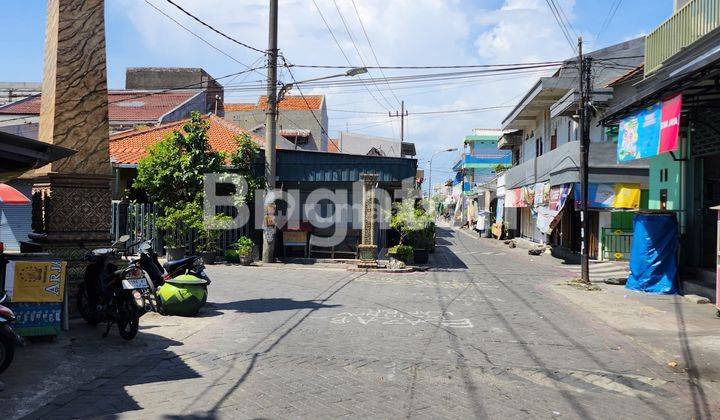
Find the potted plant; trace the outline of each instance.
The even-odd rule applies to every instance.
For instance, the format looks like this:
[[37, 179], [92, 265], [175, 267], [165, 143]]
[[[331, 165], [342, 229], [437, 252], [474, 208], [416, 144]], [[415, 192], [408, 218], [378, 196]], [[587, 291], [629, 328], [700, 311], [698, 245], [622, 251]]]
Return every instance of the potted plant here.
[[190, 202], [180, 206], [166, 208], [162, 216], [157, 218], [157, 227], [165, 231], [164, 239], [165, 241], [166, 257], [168, 261], [171, 261], [183, 258], [185, 253], [186, 238], [190, 229], [202, 228], [202, 211], [198, 202]]
[[414, 200], [409, 197], [399, 203], [394, 204], [390, 225], [400, 233], [400, 244], [412, 247], [412, 259], [415, 264], [425, 264], [428, 262], [429, 254], [434, 242], [434, 219], [433, 215], [425, 210], [426, 206], [419, 200]]
[[412, 263], [413, 255], [413, 250], [412, 246], [399, 244], [388, 249], [388, 255], [392, 261], [392, 258], [403, 262], [406, 264]]
[[239, 263], [242, 265], [249, 265], [253, 262], [253, 258], [254, 244], [251, 239], [245, 236], [241, 236], [238, 240], [234, 245], [234, 247], [237, 252]]
[[231, 217], [223, 214], [219, 214], [209, 218], [205, 218], [204, 222], [198, 229], [198, 238], [196, 246], [196, 250], [200, 253], [204, 263], [208, 265], [214, 264], [217, 252], [217, 242], [220, 236], [220, 229], [227, 228], [232, 221]]

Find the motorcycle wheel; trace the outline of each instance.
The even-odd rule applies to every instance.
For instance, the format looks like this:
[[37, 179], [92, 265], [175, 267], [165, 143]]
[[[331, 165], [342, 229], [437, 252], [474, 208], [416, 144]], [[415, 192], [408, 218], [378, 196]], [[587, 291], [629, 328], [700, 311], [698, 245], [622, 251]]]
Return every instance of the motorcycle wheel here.
[[90, 301], [87, 291], [85, 283], [81, 282], [78, 286], [76, 301], [77, 310], [81, 315], [84, 320], [90, 325], [96, 326], [100, 321], [100, 316], [97, 312], [97, 310]]
[[138, 332], [139, 326], [139, 320], [140, 316], [131, 295], [128, 294], [125, 300], [124, 316], [121, 318], [125, 318], [117, 322], [120, 336], [127, 341], [134, 339]]
[[4, 338], [0, 338], [0, 373], [4, 372], [9, 366], [12, 362], [14, 357], [14, 347], [13, 343], [8, 340]]

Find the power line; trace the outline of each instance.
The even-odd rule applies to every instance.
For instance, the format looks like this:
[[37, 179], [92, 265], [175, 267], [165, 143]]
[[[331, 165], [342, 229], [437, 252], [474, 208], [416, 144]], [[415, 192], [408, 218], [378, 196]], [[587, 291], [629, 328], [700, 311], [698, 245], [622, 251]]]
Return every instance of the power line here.
[[[367, 68], [367, 65], [362, 54], [346, 21], [338, 5], [337, 0], [333, 0], [333, 4], [334, 4], [338, 14], [352, 44], [363, 66], [363, 67]], [[393, 107], [390, 103], [380, 90], [378, 88], [376, 83], [373, 81], [371, 82], [379, 93], [381, 97], [385, 102], [388, 106]]]
[[[352, 4], [361, 27], [365, 37], [367, 41], [373, 56], [378, 67], [381, 66], [373, 46], [371, 42], [364, 24], [356, 4], [355, 0], [351, 0]], [[400, 100], [387, 82], [386, 83], [396, 101], [399, 103], [401, 102]], [[382, 69], [379, 69], [383, 79], [386, 79], [386, 75]]]
[[165, 0], [188, 16], [209, 29], [221, 36], [239, 45], [262, 54], [267, 54], [267, 52], [263, 50], [254, 47], [236, 39], [228, 35], [209, 24], [192, 14], [176, 3], [172, 0]]
[[[312, 0], [314, 5], [320, 16], [326, 28], [330, 34], [341, 53], [350, 67], [345, 68], [350, 68], [354, 67], [348, 57], [331, 28], [325, 17], [322, 12], [316, 0]], [[365, 85], [363, 85], [372, 98], [382, 107], [385, 107], [379, 101], [372, 93], [369, 88]], [[358, 79], [362, 80], [362, 76], [358, 76]]]
[[623, 0], [614, 0], [609, 9], [608, 13], [603, 21], [599, 30], [596, 35], [595, 40], [593, 45], [597, 46], [600, 38], [604, 31], [608, 28], [610, 24], [621, 4]]
[[210, 47], [214, 49], [237, 63], [247, 68], [250, 68], [250, 66], [242, 62], [230, 54], [216, 46], [210, 42], [181, 23], [177, 20], [166, 13], [148, 0], [145, 0], [145, 3], [183, 29], [197, 38]]
[[[297, 88], [300, 95], [308, 109], [310, 110], [311, 114], [319, 126], [323, 135], [327, 136], [329, 142], [330, 138], [329, 134], [317, 117], [302, 91], [302, 90], [289, 67], [285, 66], [287, 69], [289, 75], [293, 81], [293, 86]], [[286, 60], [284, 56], [280, 56], [284, 63]]]
[[[129, 98], [118, 99], [118, 100], [108, 102], [108, 106], [117, 103], [125, 102], [152, 96], [181, 90], [186, 90], [201, 86], [206, 83], [206, 81], [202, 81], [174, 88], [169, 88], [150, 92], [142, 94]], [[216, 81], [254, 71], [267, 67], [265, 65], [261, 67], [251, 68], [212, 79]], [[30, 116], [26, 116], [7, 119], [3, 119], [2, 122], [5, 122], [19, 120], [35, 117], [35, 114]], [[40, 95], [33, 95], [39, 97]]]
[[544, 0], [550, 9], [555, 19], [558, 24], [563, 35], [567, 41], [570, 45], [573, 52], [577, 51], [568, 30], [561, 17], [559, 12], [554, 8], [555, 4], [549, 0]]

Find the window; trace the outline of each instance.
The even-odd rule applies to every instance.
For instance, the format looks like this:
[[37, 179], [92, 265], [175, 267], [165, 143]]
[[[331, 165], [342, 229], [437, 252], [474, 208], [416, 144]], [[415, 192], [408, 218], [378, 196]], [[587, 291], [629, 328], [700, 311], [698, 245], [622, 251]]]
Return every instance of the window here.
[[536, 157], [538, 157], [542, 155], [543, 153], [543, 142], [541, 137], [540, 137], [536, 139]]

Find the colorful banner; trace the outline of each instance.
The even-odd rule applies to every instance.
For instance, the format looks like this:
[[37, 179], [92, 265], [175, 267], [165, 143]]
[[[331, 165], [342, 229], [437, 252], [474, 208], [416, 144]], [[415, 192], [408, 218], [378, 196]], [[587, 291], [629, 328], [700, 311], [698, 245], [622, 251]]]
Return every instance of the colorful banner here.
[[680, 124], [680, 115], [682, 107], [682, 95], [678, 94], [671, 99], [657, 103], [620, 122], [617, 150], [617, 158], [619, 162], [651, 157], [663, 153], [677, 150]]
[[[601, 209], [606, 208], [627, 209], [638, 209], [640, 204], [641, 190], [639, 184], [595, 184], [591, 183], [588, 187], [590, 200], [588, 208]], [[575, 206], [576, 210], [580, 210], [583, 199], [580, 184], [576, 182]]]
[[6, 265], [5, 288], [7, 293], [13, 302], [58, 303], [63, 301], [65, 284], [66, 262], [60, 261], [39, 262], [35, 261], [11, 261]]
[[15, 312], [16, 320], [13, 324], [13, 329], [20, 335], [25, 337], [34, 336], [38, 336], [59, 335], [61, 328], [61, 303], [19, 303], [13, 302], [8, 305]]
[[570, 194], [573, 185], [569, 183], [551, 187], [549, 197], [549, 209], [553, 211], [559, 212], [564, 205], [567, 198]]
[[520, 208], [527, 207], [527, 204], [523, 201], [522, 192], [523, 188], [518, 188], [514, 189], [506, 190], [505, 201], [505, 208]]
[[562, 184], [564, 185], [554, 186], [549, 189], [549, 194], [548, 205], [541, 206], [537, 208], [537, 215], [536, 226], [541, 233], [549, 235], [557, 224], [558, 217], [560, 212], [563, 208], [572, 189], [572, 184]]
[[537, 207], [544, 206], [548, 205], [549, 201], [550, 190], [550, 186], [548, 182], [542, 183], [536, 183], [534, 186], [534, 199], [533, 206]]

